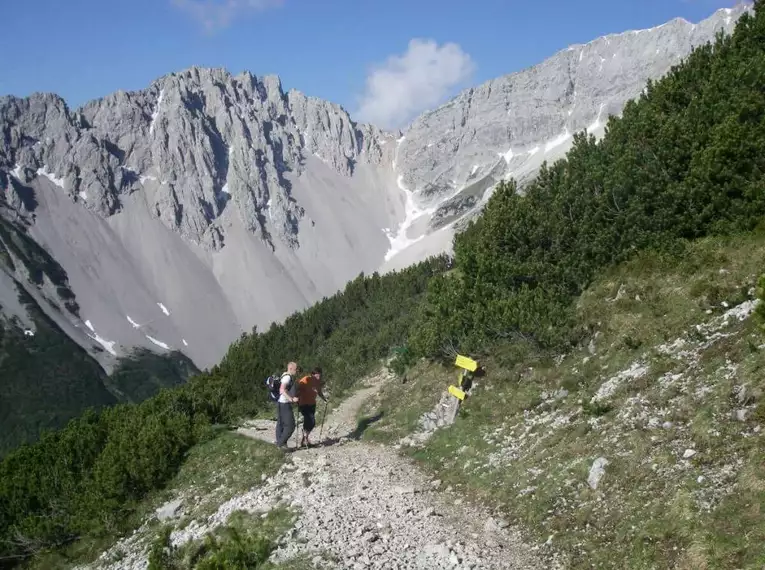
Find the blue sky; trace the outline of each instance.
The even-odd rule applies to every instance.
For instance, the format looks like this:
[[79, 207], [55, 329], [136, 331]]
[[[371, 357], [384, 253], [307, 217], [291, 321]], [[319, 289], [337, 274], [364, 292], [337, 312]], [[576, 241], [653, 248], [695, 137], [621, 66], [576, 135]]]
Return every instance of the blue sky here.
[[[9, 0], [3, 8], [3, 29], [0, 35], [0, 94], [26, 95], [37, 90], [60, 93], [72, 107], [119, 89], [141, 89], [158, 76], [195, 65], [225, 67], [234, 73], [247, 69], [257, 75], [279, 74], [284, 86], [342, 104], [348, 110], [378, 123], [401, 124], [416, 112], [440, 102], [463, 87], [530, 66], [573, 43], [584, 43], [604, 34], [655, 26], [677, 16], [698, 22], [719, 8], [736, 5], [734, 0], [314, 0]], [[391, 86], [410, 99], [395, 109], [381, 98], [391, 97]], [[409, 81], [420, 84], [412, 91]]]

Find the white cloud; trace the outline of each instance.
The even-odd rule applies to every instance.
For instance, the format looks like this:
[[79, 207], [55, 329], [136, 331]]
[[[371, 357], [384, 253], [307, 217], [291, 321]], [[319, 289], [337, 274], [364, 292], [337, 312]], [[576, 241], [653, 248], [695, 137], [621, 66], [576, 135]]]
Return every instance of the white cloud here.
[[451, 94], [453, 89], [470, 78], [475, 68], [473, 61], [456, 43], [447, 43], [440, 46], [433, 40], [412, 39], [405, 54], [390, 56], [386, 62], [373, 68], [367, 77], [365, 91], [360, 100], [356, 116], [360, 120], [388, 129], [400, 128], [422, 111], [439, 105]]
[[203, 25], [207, 32], [212, 32], [226, 27], [231, 24], [234, 19], [244, 13], [261, 11], [282, 5], [285, 0], [171, 0], [174, 5], [187, 13]]

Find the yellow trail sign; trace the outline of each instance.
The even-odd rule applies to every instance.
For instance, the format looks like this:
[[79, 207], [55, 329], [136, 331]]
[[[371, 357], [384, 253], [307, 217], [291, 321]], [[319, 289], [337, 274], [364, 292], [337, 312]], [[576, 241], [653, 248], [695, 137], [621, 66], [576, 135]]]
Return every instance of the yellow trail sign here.
[[450, 385], [448, 389], [449, 393], [456, 397], [457, 398], [461, 401], [465, 399], [465, 393], [461, 390], [455, 386], [451, 385]]
[[468, 371], [475, 372], [478, 367], [478, 363], [474, 360], [464, 356], [458, 355], [455, 362], [455, 365], [461, 368], [468, 370]]

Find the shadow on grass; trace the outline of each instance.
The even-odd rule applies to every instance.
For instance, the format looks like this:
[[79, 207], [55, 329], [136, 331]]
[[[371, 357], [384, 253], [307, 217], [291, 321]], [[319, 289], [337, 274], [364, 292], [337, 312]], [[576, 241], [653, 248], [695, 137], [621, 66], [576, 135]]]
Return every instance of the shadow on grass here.
[[356, 429], [348, 435], [349, 439], [359, 440], [362, 436], [368, 427], [378, 421], [383, 417], [384, 413], [382, 410], [373, 416], [366, 417], [361, 419], [358, 423]]

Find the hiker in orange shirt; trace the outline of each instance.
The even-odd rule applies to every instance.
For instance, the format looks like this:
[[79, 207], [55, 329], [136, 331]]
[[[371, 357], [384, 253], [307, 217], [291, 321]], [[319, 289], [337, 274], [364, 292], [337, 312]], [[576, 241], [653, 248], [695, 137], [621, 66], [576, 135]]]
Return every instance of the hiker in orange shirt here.
[[298, 382], [297, 392], [298, 402], [298, 408], [304, 419], [303, 424], [303, 436], [301, 440], [300, 446], [306, 445], [308, 447], [312, 446], [309, 437], [315, 425], [316, 399], [318, 395], [326, 403], [327, 399], [323, 393], [322, 369], [318, 366], [312, 370], [311, 374], [303, 377]]

